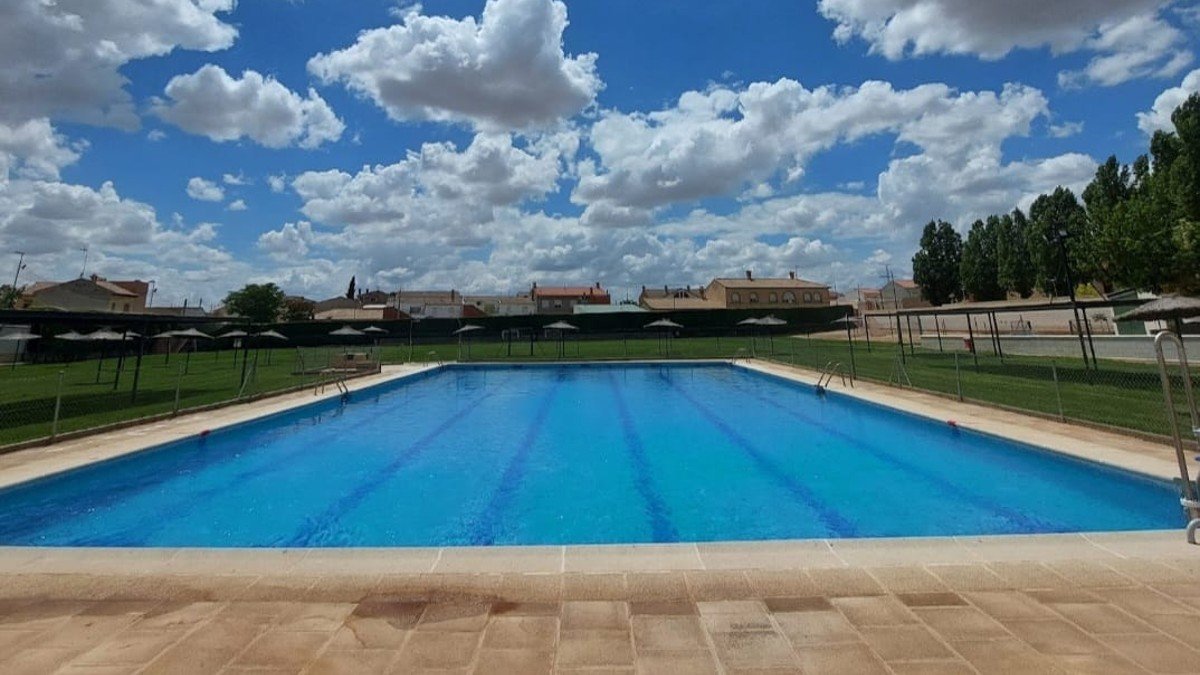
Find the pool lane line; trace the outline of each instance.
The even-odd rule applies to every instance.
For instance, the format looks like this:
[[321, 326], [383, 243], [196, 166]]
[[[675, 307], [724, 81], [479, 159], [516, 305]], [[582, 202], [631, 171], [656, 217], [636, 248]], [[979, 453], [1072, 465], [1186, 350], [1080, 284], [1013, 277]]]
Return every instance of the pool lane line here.
[[862, 439], [816, 419], [748, 388], [731, 381], [730, 386], [740, 392], [791, 417], [840, 439], [866, 452], [885, 464], [926, 481], [984, 512], [989, 512], [1006, 520], [1021, 530], [1017, 533], [1048, 533], [1074, 531], [1070, 528], [1047, 521], [1039, 517], [1034, 517], [972, 492], [934, 473], [921, 468], [892, 455]]
[[806, 486], [789, 475], [754, 444], [721, 419], [708, 407], [674, 382], [660, 373], [660, 376], [678, 396], [688, 401], [704, 418], [748, 456], [759, 470], [787, 492], [792, 495], [793, 499], [815, 513], [824, 526], [827, 532], [836, 537], [855, 537], [857, 532], [856, 526], [832, 507], [824, 503]]
[[293, 547], [307, 547], [327, 542], [333, 527], [351, 510], [356, 507], [372, 493], [408, 464], [419, 457], [437, 440], [453, 428], [461, 423], [463, 418], [493, 394], [489, 391], [460, 407], [451, 415], [431, 430], [409, 444], [407, 448], [378, 470], [373, 471], [369, 480], [362, 482], [329, 506], [318, 516], [306, 519], [309, 526], [287, 538], [278, 539], [272, 546]]
[[[282, 454], [259, 459], [255, 463], [213, 487], [199, 492], [179, 495], [180, 499], [169, 506], [160, 507], [133, 525], [107, 534], [78, 537], [70, 541], [68, 545], [85, 546], [119, 546], [142, 545], [147, 536], [171, 525], [172, 520], [197, 508], [201, 504], [228, 490], [230, 486], [257, 479], [279, 471], [295, 467], [291, 460], [310, 451], [312, 447], [329, 439], [343, 436], [346, 430], [326, 427], [317, 437]], [[319, 428], [343, 416], [347, 408], [345, 403], [336, 408], [320, 413], [320, 422], [315, 421], [313, 416], [300, 418], [282, 427], [269, 431], [270, 441], [278, 437], [277, 431], [294, 427]], [[206, 458], [221, 459], [237, 459], [234, 454], [216, 454], [213, 450], [194, 450]], [[196, 471], [203, 470], [216, 462], [207, 462], [197, 466]], [[138, 491], [163, 484], [159, 482], [140, 486]], [[183, 475], [174, 475], [172, 479], [187, 478]]]
[[624, 440], [634, 471], [634, 483], [646, 506], [650, 519], [652, 536], [654, 543], [679, 542], [679, 534], [669, 516], [669, 511], [661, 495], [654, 485], [645, 448], [635, 426], [626, 401], [614, 374], [610, 372], [608, 378]]
[[524, 480], [530, 454], [542, 431], [561, 386], [562, 379], [556, 378], [549, 390], [540, 401], [535, 415], [501, 476], [500, 480], [487, 505], [476, 517], [467, 536], [471, 545], [480, 546], [489, 546], [494, 545], [499, 525], [515, 498]]

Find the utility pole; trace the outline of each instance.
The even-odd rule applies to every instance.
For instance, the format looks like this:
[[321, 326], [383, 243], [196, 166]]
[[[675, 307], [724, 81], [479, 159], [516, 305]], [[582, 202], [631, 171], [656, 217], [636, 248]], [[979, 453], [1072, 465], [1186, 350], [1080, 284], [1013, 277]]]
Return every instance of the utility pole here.
[[86, 268], [88, 256], [88, 247], [84, 247], [79, 249], [84, 253], [83, 259], [83, 263], [80, 274], [79, 278], [83, 279], [86, 273]]
[[19, 255], [19, 259], [14, 276], [13, 285], [12, 285], [14, 292], [16, 291], [20, 273], [24, 269], [25, 265], [22, 260], [26, 254], [24, 251], [15, 251], [13, 252]]

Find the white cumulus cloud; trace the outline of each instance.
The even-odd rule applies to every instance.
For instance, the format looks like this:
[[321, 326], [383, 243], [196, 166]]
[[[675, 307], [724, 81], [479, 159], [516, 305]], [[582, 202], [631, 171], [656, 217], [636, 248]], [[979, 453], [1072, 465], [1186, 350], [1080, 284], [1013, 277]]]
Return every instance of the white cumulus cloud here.
[[193, 177], [189, 179], [186, 187], [186, 191], [189, 197], [197, 200], [218, 202], [223, 200], [225, 195], [223, 188], [214, 182], [200, 177]]
[[0, 3], [0, 101], [0, 121], [17, 122], [46, 117], [134, 129], [140, 123], [120, 69], [129, 61], [168, 54], [177, 48], [208, 51], [222, 50], [232, 45], [238, 31], [220, 20], [216, 14], [233, 10], [235, 0], [154, 0], [8, 0]]
[[867, 41], [871, 51], [893, 60], [912, 55], [963, 54], [998, 60], [1015, 49], [1049, 48], [1055, 55], [1081, 51], [1096, 54], [1083, 70], [1063, 72], [1059, 77], [1063, 84], [1073, 86], [1088, 84], [1111, 85], [1144, 76], [1172, 76], [1193, 59], [1185, 36], [1162, 17], [1163, 0], [1011, 0], [1004, 2], [953, 0], [818, 0], [820, 13], [837, 23], [833, 37], [842, 43], [857, 37]]
[[159, 100], [153, 109], [158, 116], [188, 132], [206, 136], [215, 141], [222, 142], [248, 138], [264, 146], [278, 148], [295, 144], [308, 149], [340, 138], [345, 126], [325, 101], [311, 88], [306, 99], [277, 81], [252, 70], [244, 71], [240, 78], [234, 78], [219, 66], [207, 64], [194, 73], [172, 77], [165, 89], [166, 101]]
[[308, 70], [327, 83], [342, 81], [353, 91], [370, 98], [396, 120], [428, 120], [466, 122], [483, 129], [508, 130], [546, 125], [575, 114], [589, 105], [603, 85], [595, 69], [596, 54], [566, 55], [561, 39], [567, 23], [567, 6], [559, 0], [488, 0], [479, 21], [470, 16], [460, 19], [422, 14], [420, 5], [407, 9], [397, 25], [365, 31], [348, 48], [312, 57]]
[[1175, 131], [1171, 116], [1175, 109], [1180, 105], [1192, 94], [1200, 91], [1200, 68], [1186, 75], [1179, 86], [1168, 88], [1157, 96], [1150, 110], [1137, 114], [1138, 126], [1145, 134], [1150, 135], [1157, 131]]

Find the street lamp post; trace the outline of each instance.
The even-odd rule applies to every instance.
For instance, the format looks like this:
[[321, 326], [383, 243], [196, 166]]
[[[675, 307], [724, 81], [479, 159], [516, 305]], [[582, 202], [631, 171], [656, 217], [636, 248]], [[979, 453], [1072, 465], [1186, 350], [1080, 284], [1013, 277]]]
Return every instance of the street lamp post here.
[[1089, 359], [1087, 346], [1084, 341], [1083, 326], [1080, 319], [1080, 314], [1075, 291], [1075, 285], [1067, 248], [1067, 240], [1070, 235], [1068, 230], [1063, 226], [1054, 231], [1055, 242], [1059, 249], [1061, 272], [1065, 277], [1069, 296], [1076, 325], [1076, 331], [1079, 341], [1085, 367], [1094, 366], [1093, 359]]

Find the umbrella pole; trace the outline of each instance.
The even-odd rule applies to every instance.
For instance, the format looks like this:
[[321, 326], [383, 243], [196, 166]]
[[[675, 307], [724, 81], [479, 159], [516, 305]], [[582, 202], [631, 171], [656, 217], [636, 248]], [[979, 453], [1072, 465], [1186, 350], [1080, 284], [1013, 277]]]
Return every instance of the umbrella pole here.
[[851, 376], [852, 380], [856, 378], [856, 368], [853, 342], [852, 338], [851, 323], [847, 320], [846, 327], [851, 369]]
[[136, 359], [135, 371], [133, 376], [133, 380], [131, 394], [131, 404], [136, 402], [140, 377], [140, 371], [144, 352], [145, 334], [148, 333], [149, 327], [145, 326], [143, 329], [143, 337], [138, 339], [138, 351]]
[[191, 340], [190, 349], [186, 353], [185, 363], [184, 374], [188, 374], [190, 366], [190, 359], [191, 355], [195, 350], [195, 340], [193, 339]]
[[11, 370], [15, 371], [16, 366], [18, 358], [20, 352], [21, 340], [18, 340], [17, 339], [11, 367]]
[[121, 342], [121, 350], [118, 356], [118, 361], [116, 371], [114, 378], [113, 388], [114, 392], [118, 389], [120, 377], [122, 371], [125, 354], [125, 343], [127, 336], [128, 330], [127, 328], [122, 331]]

